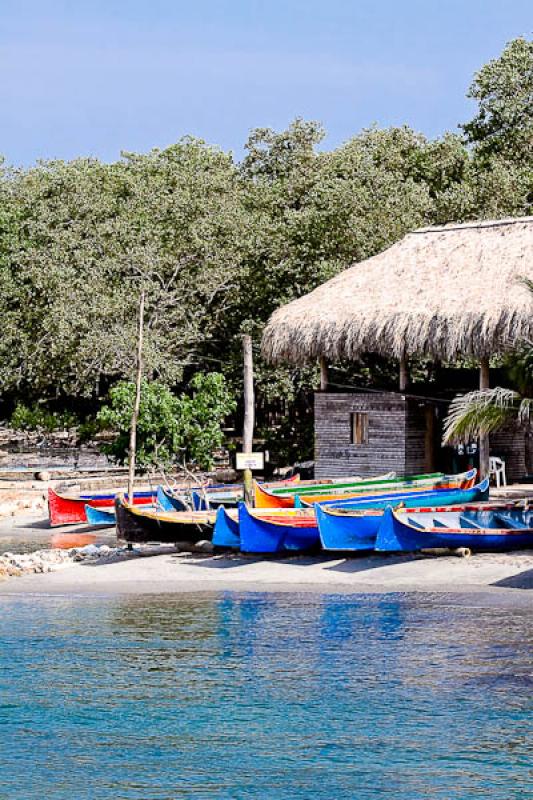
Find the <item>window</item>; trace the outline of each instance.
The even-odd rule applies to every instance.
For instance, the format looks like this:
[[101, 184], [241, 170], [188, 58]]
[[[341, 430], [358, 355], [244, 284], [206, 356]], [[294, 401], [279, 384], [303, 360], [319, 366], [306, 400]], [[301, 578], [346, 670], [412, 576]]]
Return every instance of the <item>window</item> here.
[[368, 444], [368, 413], [357, 412], [351, 414], [351, 443], [355, 445]]

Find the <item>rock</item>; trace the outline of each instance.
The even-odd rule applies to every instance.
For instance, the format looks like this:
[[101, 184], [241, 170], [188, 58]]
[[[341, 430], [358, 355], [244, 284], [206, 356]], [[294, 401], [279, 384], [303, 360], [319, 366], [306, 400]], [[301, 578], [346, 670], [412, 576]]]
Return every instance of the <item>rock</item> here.
[[201, 540], [195, 543], [194, 548], [196, 552], [209, 553], [213, 553], [214, 547], [211, 541], [205, 540]]
[[40, 471], [35, 474], [35, 479], [41, 481], [48, 481], [52, 478], [50, 472], [46, 471]]
[[82, 555], [82, 557], [86, 557], [97, 556], [99, 551], [99, 548], [93, 544], [90, 544], [78, 549], [78, 555]]

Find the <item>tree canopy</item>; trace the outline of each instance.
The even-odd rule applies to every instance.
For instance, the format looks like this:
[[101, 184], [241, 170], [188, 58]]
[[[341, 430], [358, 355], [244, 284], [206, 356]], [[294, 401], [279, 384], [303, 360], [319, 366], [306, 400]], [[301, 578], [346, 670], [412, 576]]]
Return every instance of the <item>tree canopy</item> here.
[[[0, 360], [0, 387], [6, 410], [20, 401], [48, 401], [68, 408], [81, 402], [94, 413], [113, 386], [132, 377], [138, 294], [146, 288], [145, 375], [178, 392], [198, 373], [223, 372], [235, 398], [241, 391], [241, 331], [259, 332], [273, 309], [303, 294], [341, 270], [386, 248], [413, 228], [428, 224], [531, 213], [533, 194], [533, 42], [517, 38], [475, 75], [469, 95], [477, 105], [473, 118], [461, 130], [432, 140], [406, 126], [362, 130], [336, 149], [324, 149], [324, 130], [318, 122], [297, 119], [281, 133], [264, 127], [250, 132], [243, 161], [189, 136], [168, 148], [143, 154], [125, 153], [117, 163], [106, 164], [94, 159], [42, 162], [29, 169], [13, 169], [0, 163]], [[274, 405], [289, 423], [293, 399], [317, 380], [315, 370], [271, 369], [257, 359], [258, 409]], [[360, 366], [369, 381], [375, 367]], [[379, 363], [374, 371], [382, 377], [384, 365]]]

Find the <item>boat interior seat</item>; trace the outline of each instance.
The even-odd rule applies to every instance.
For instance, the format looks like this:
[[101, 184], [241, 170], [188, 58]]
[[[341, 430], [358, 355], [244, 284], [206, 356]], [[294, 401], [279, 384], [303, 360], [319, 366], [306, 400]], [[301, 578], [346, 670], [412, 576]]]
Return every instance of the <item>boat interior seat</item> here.
[[478, 530], [483, 528], [483, 526], [473, 520], [468, 518], [461, 514], [459, 517], [460, 526], [463, 528], [477, 529]]
[[410, 516], [408, 516], [407, 519], [408, 524], [419, 529], [423, 530], [426, 528], [425, 527], [422, 523]]
[[502, 524], [506, 528], [515, 530], [528, 529], [528, 525], [523, 522], [522, 520], [499, 513], [495, 514], [495, 520]]

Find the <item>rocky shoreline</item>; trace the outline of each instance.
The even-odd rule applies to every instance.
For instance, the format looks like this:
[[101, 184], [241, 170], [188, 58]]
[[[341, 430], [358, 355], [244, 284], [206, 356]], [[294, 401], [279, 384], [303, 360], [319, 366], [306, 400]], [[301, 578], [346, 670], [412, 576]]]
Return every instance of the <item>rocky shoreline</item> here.
[[43, 549], [28, 553], [18, 553], [4, 552], [0, 557], [0, 579], [11, 577], [20, 577], [24, 575], [53, 572], [79, 562], [106, 562], [115, 561], [123, 557], [128, 557], [141, 554], [140, 548], [129, 552], [126, 547], [111, 547], [107, 545], [95, 545], [91, 544], [80, 548], [64, 549]]

